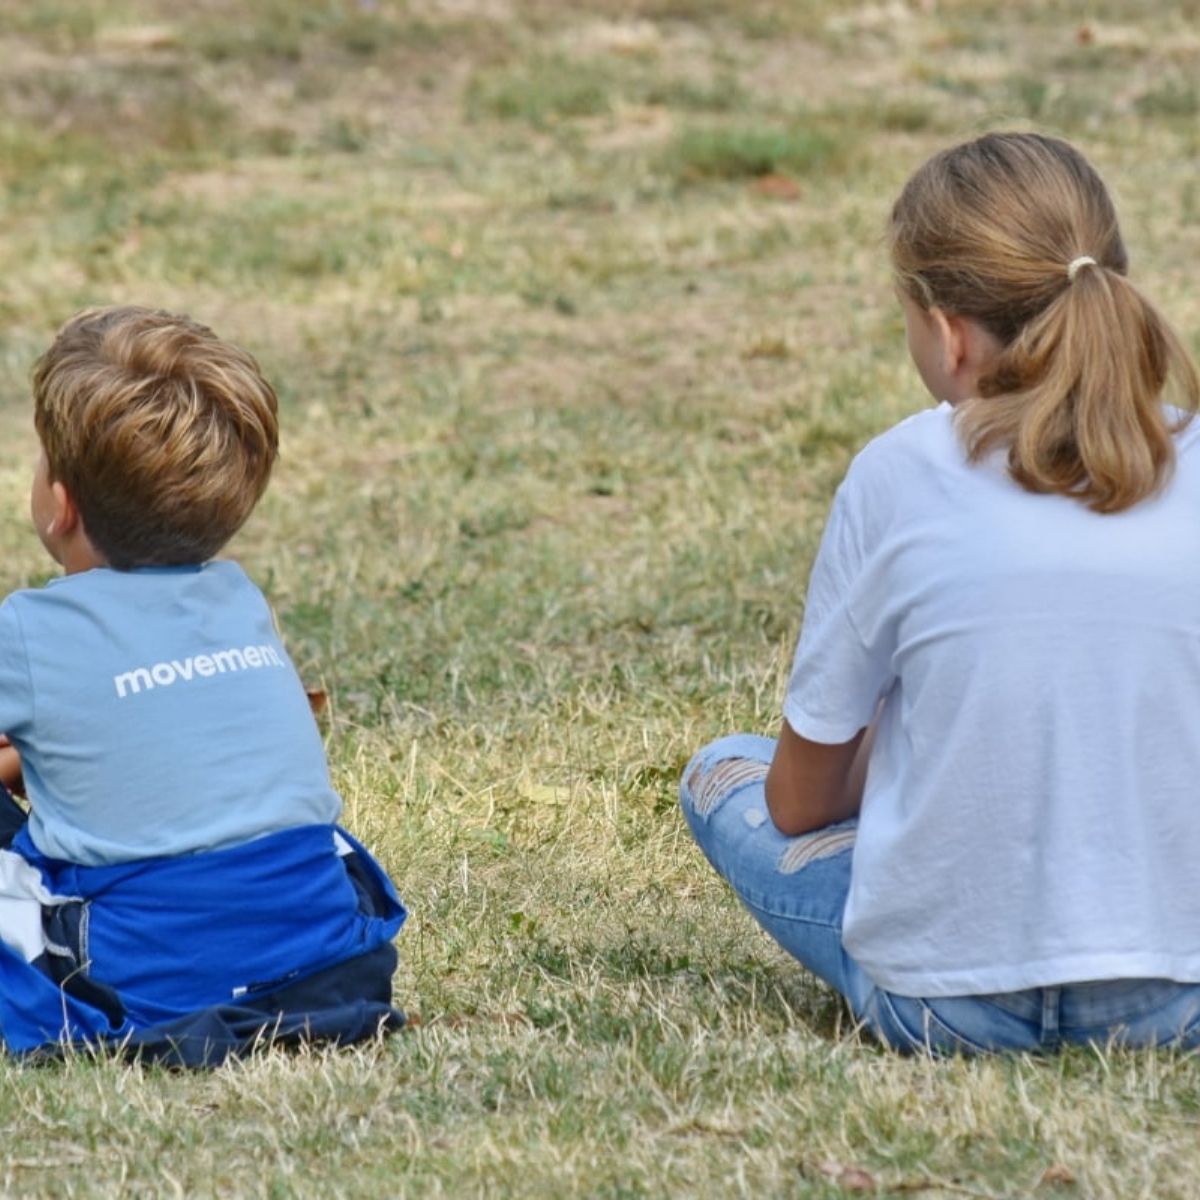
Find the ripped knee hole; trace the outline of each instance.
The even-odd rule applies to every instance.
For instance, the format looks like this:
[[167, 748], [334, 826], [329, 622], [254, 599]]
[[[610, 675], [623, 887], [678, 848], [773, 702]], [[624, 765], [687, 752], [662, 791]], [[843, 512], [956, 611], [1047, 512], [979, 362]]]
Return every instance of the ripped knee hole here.
[[741, 758], [722, 759], [712, 765], [702, 764], [694, 768], [685, 778], [685, 784], [691, 799], [692, 808], [698, 815], [706, 816], [713, 812], [726, 798], [741, 788], [764, 779], [768, 771], [768, 764], [757, 760]]

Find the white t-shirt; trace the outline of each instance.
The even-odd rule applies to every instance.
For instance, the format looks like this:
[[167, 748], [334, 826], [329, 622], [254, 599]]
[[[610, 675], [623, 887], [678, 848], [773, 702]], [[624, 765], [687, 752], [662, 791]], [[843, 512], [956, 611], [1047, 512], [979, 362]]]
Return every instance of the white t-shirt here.
[[854, 461], [836, 497], [810, 583], [804, 623], [785, 703], [785, 717], [796, 732], [816, 742], [843, 743], [871, 721], [881, 698], [887, 698], [867, 777], [844, 925], [844, 946], [877, 985], [906, 996], [941, 996], [1002, 992], [1066, 982], [1153, 977], [1200, 982], [1200, 420], [1177, 435], [1177, 469], [1166, 492], [1126, 512], [1102, 516], [1063, 496], [1029, 494], [1008, 476], [1003, 455], [968, 464], [948, 404], [908, 419], [868, 445]]

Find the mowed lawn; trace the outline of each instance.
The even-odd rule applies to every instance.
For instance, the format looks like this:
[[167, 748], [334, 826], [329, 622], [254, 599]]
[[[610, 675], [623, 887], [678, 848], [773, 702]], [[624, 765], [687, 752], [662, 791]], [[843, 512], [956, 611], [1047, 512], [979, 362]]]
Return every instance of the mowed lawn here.
[[823, 515], [850, 456], [871, 436], [927, 402], [905, 352], [881, 239], [888, 206], [907, 175], [934, 149], [991, 128], [1030, 128], [1069, 137], [1101, 168], [1119, 201], [1136, 277], [1200, 350], [1200, 3], [754, 0], [42, 0], [0, 5], [0, 587], [6, 592], [52, 575], [24, 512], [34, 458], [27, 372], [61, 321], [82, 305], [132, 302], [188, 311], [259, 356], [283, 400], [284, 453], [267, 499], [231, 550], [266, 589], [305, 681], [329, 694], [324, 730], [349, 829], [377, 850], [410, 907], [395, 990], [413, 1025], [385, 1043], [347, 1052], [270, 1053], [206, 1074], [174, 1074], [82, 1054], [48, 1067], [0, 1063], [0, 1196], [385, 1197], [1194, 1197], [1200, 1190], [1200, 1066], [1190, 1055], [1089, 1050], [1047, 1059], [935, 1062], [895, 1058], [858, 1034], [837, 999], [775, 950], [711, 875], [676, 812], [677, 777], [695, 747], [736, 728], [772, 733]]

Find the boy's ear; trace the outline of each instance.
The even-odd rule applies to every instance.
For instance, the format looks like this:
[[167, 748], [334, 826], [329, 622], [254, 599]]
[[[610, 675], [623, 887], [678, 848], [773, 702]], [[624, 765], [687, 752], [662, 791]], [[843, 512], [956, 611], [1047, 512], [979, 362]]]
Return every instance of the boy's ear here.
[[52, 505], [52, 518], [45, 532], [59, 537], [68, 536], [81, 524], [80, 514], [73, 497], [65, 485], [58, 481], [53, 481], [50, 486]]

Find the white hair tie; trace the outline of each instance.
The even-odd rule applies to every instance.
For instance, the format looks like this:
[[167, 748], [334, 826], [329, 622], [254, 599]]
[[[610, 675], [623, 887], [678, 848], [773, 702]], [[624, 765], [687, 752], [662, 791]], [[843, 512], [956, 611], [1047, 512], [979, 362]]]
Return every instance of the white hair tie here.
[[1092, 256], [1084, 255], [1075, 258], [1067, 265], [1067, 274], [1069, 282], [1073, 282], [1079, 270], [1089, 265], [1097, 265], [1096, 261]]

